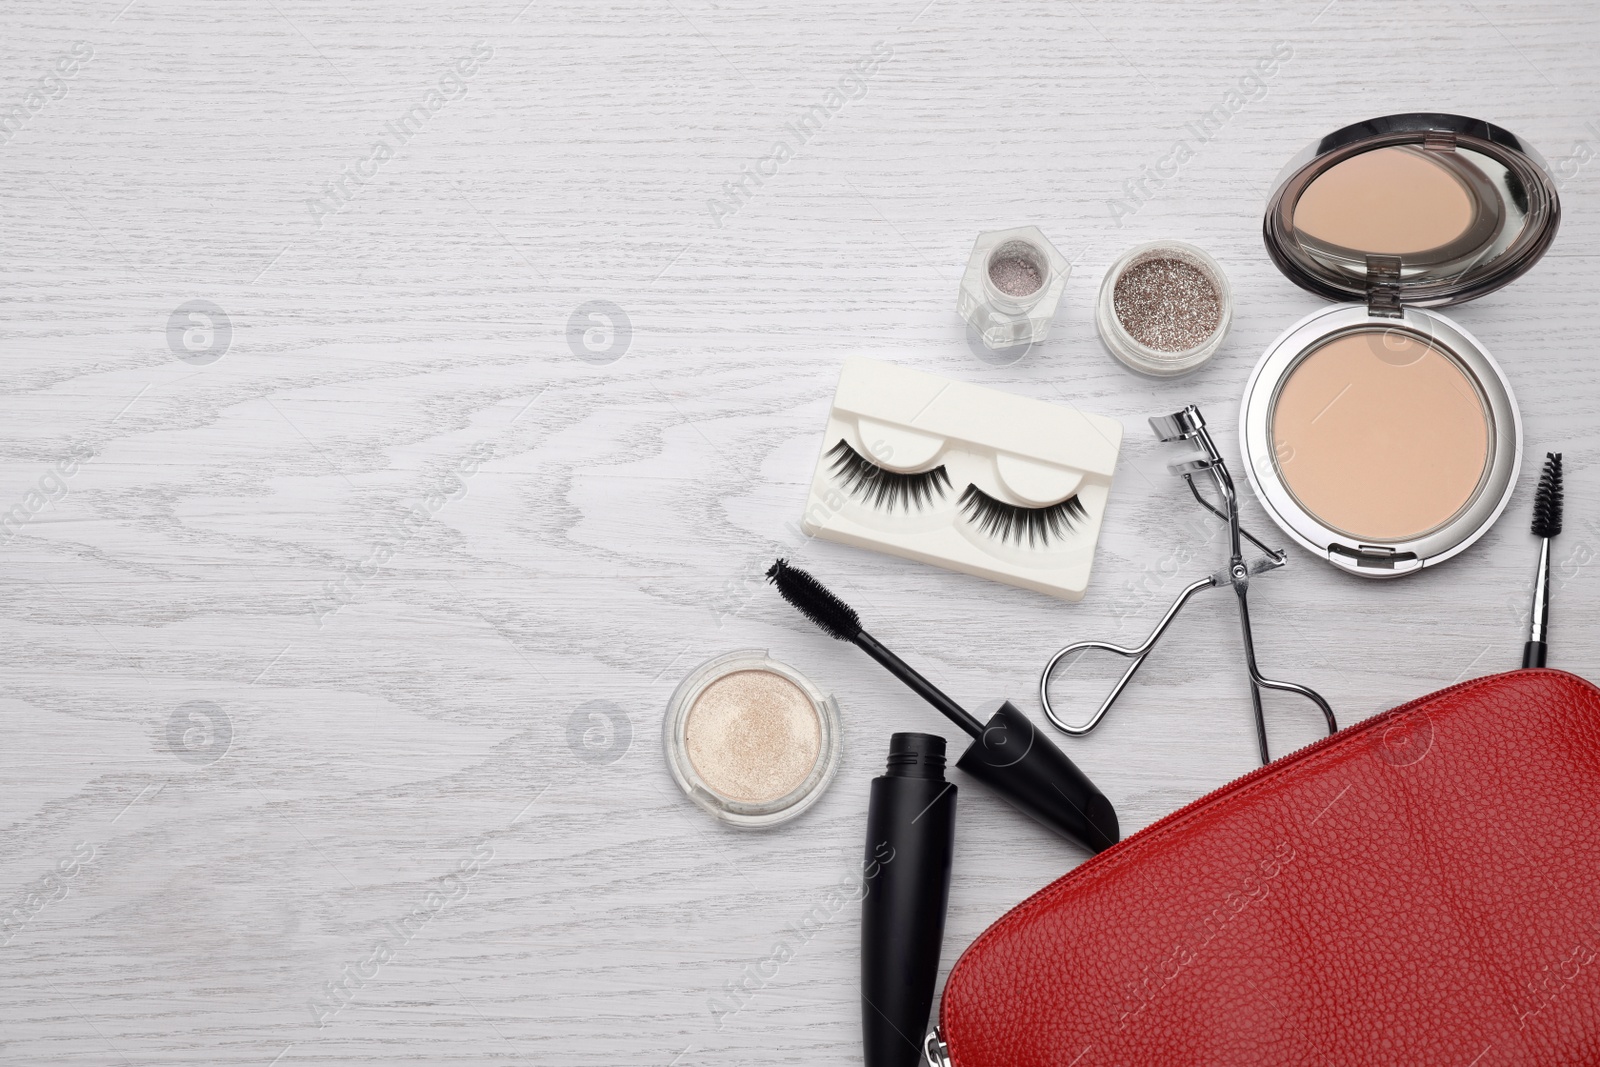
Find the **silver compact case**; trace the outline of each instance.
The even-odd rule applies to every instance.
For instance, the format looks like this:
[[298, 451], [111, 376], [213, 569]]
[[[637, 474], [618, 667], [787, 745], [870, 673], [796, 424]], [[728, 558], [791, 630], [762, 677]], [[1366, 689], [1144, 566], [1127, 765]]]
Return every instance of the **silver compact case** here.
[[1557, 189], [1538, 154], [1505, 129], [1462, 116], [1421, 113], [1383, 117], [1347, 127], [1310, 145], [1279, 175], [1268, 203], [1263, 238], [1274, 262], [1295, 284], [1338, 303], [1302, 318], [1271, 342], [1250, 376], [1242, 403], [1240, 433], [1247, 477], [1269, 515], [1297, 543], [1349, 573], [1381, 579], [1414, 573], [1460, 553], [1485, 533], [1508, 504], [1519, 472], [1522, 428], [1512, 389], [1499, 365], [1477, 338], [1434, 308], [1470, 300], [1505, 285], [1528, 270], [1549, 247], [1559, 225]]

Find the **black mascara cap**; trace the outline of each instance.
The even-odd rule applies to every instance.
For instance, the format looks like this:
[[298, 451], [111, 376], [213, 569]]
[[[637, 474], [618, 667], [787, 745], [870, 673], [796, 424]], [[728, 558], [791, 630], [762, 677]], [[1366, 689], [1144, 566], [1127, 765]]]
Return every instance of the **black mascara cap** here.
[[1121, 839], [1115, 808], [1072, 761], [1016, 707], [1007, 700], [988, 721], [983, 732], [958, 760], [956, 766], [991, 788], [1011, 804], [1053, 830], [1098, 854]]

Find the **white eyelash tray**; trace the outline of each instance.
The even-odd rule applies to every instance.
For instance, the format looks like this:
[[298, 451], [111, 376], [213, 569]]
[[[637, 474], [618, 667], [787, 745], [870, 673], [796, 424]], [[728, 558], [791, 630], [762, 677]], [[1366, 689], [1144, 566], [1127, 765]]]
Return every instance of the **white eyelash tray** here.
[[884, 552], [1076, 601], [1084, 596], [1123, 432], [1117, 420], [860, 357], [851, 357], [843, 367], [802, 523], [805, 532], [833, 541]]

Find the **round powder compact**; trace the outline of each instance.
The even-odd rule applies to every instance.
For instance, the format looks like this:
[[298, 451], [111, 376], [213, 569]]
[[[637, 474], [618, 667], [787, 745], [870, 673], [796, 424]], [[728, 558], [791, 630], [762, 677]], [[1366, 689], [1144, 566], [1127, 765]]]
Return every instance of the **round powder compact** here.
[[1508, 379], [1484, 344], [1440, 310], [1498, 290], [1527, 272], [1551, 246], [1562, 216], [1553, 168], [1513, 132], [1475, 118], [1441, 113], [1406, 113], [1372, 118], [1317, 137], [1282, 169], [1267, 201], [1262, 233], [1271, 262], [1290, 282], [1330, 303], [1284, 329], [1260, 357], [1245, 387], [1238, 426], [1243, 470], [1268, 516], [1300, 546], [1347, 574], [1379, 580], [1416, 574], [1464, 552], [1489, 530], [1505, 510], [1516, 488], [1522, 444], [1521, 417]]
[[694, 803], [726, 822], [743, 827], [765, 827], [791, 819], [810, 807], [830, 784], [838, 765], [841, 735], [837, 704], [798, 672], [756, 649], [729, 653], [704, 663], [680, 683], [669, 703], [663, 732], [667, 761], [676, 783]]
[[1219, 265], [1199, 248], [1181, 242], [1163, 241], [1139, 245], [1125, 253], [1106, 273], [1098, 296], [1097, 327], [1107, 349], [1128, 367], [1150, 375], [1168, 377], [1189, 373], [1207, 361], [1220, 347], [1232, 319], [1232, 292]]

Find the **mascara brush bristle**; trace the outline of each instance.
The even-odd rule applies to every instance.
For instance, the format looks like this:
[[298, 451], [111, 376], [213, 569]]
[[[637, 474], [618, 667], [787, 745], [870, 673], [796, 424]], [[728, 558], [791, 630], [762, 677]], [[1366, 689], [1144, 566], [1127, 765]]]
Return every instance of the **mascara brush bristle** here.
[[1534, 536], [1549, 538], [1557, 536], [1562, 530], [1563, 497], [1562, 476], [1562, 456], [1558, 453], [1548, 453], [1537, 487], [1531, 527]]
[[805, 571], [790, 566], [786, 560], [778, 559], [766, 573], [767, 579], [774, 584], [783, 598], [825, 632], [839, 640], [853, 641], [862, 633], [862, 625], [856, 612]]

